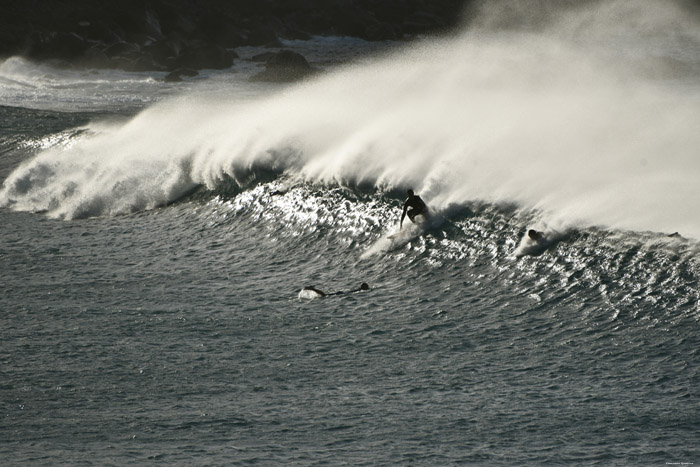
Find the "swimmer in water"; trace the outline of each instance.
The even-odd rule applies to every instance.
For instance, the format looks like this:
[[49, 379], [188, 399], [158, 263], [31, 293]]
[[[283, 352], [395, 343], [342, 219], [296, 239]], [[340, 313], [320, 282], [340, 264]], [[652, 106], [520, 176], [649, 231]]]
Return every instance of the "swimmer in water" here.
[[356, 292], [369, 290], [369, 285], [366, 283], [362, 283], [359, 288], [345, 292], [346, 291], [341, 291], [329, 293], [326, 293], [312, 286], [306, 286], [301, 290], [307, 290], [312, 291], [318, 294], [323, 297], [325, 296], [340, 295], [347, 293], [352, 293]]

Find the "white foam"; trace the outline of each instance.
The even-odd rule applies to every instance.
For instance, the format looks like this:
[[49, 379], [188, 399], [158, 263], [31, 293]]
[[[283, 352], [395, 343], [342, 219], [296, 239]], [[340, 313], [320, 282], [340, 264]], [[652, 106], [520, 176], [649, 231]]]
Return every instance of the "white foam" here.
[[[482, 20], [457, 37], [425, 43], [382, 59], [347, 68], [268, 97], [243, 100], [222, 90], [215, 98], [184, 98], [153, 106], [122, 127], [92, 128], [95, 134], [66, 150], [45, 152], [10, 177], [0, 198], [20, 208], [30, 197], [33, 204], [69, 218], [88, 200], [101, 200], [103, 214], [166, 203], [184, 184], [202, 183], [212, 187], [227, 174], [236, 177], [254, 165], [272, 167], [306, 179], [327, 182], [369, 182], [381, 188], [412, 187], [436, 209], [473, 200], [516, 202], [524, 208], [540, 210], [548, 221], [566, 224], [581, 222], [634, 229], [672, 231], [700, 238], [700, 220], [691, 214], [700, 211], [698, 148], [700, 144], [700, 60], [697, 22], [667, 2], [613, 2], [598, 8], [595, 2], [587, 9], [582, 6], [547, 16], [549, 22], [515, 30], [504, 27], [503, 13], [482, 12]], [[27, 178], [29, 170], [39, 177], [39, 165], [49, 172], [52, 181]], [[16, 189], [17, 180], [33, 184], [25, 194]], [[114, 190], [119, 183], [130, 190]]]

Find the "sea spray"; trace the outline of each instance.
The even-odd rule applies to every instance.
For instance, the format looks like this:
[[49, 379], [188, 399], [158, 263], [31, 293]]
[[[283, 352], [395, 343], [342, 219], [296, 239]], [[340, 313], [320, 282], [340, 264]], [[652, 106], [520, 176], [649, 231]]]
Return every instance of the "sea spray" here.
[[[348, 66], [308, 82], [251, 100], [222, 91], [214, 97], [185, 96], [147, 109], [124, 125], [93, 124], [67, 148], [48, 149], [18, 168], [4, 183], [0, 203], [17, 209], [46, 210], [53, 216], [66, 218], [116, 214], [168, 204], [198, 184], [214, 189], [223, 179], [242, 179], [252, 168], [261, 167], [310, 181], [346, 184], [372, 184], [381, 189], [412, 187], [437, 211], [474, 200], [511, 202], [541, 213], [542, 222], [560, 225], [582, 223], [654, 231], [677, 231], [700, 238], [700, 223], [687, 214], [700, 210], [697, 182], [700, 172], [697, 150], [700, 145], [700, 104], [697, 23], [680, 9], [664, 3], [664, 14], [655, 19], [660, 3], [611, 2], [608, 6], [596, 3], [550, 11], [545, 21], [532, 21], [523, 28], [511, 28], [507, 12], [485, 6], [460, 36], [428, 41], [364, 64]], [[617, 19], [631, 17], [629, 24]]]

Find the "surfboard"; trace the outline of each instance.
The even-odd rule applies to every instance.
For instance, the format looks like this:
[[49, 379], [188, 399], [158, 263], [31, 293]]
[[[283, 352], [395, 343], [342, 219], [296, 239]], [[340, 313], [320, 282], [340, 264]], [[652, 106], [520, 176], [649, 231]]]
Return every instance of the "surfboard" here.
[[299, 292], [298, 297], [300, 299], [313, 299], [321, 297], [322, 295], [312, 290], [307, 289], [303, 289]]
[[375, 255], [384, 253], [395, 250], [404, 246], [414, 239], [421, 235], [431, 226], [430, 219], [426, 219], [423, 215], [416, 215], [417, 222], [413, 223], [409, 221], [399, 228], [396, 224], [391, 232], [381, 237], [367, 250], [361, 255], [361, 259], [365, 259]]

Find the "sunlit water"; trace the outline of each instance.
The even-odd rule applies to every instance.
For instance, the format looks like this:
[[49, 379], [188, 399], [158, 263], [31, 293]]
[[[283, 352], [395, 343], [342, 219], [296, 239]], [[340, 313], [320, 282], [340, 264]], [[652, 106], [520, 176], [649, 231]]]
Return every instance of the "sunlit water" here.
[[[304, 45], [329, 72], [297, 87], [247, 83], [254, 66], [242, 64], [238, 72], [207, 73], [183, 85], [164, 84], [158, 75], [42, 69], [16, 58], [0, 63], [0, 173], [4, 182], [0, 195], [0, 307], [2, 311], [0, 456], [9, 464], [351, 464], [657, 464], [698, 461], [699, 402], [698, 171], [698, 44], [694, 18], [676, 9], [611, 2], [605, 7], [552, 15], [549, 23], [509, 29], [508, 10], [482, 13], [463, 34], [338, 67], [332, 53], [354, 58], [362, 44], [334, 39]], [[436, 215], [425, 225], [396, 228], [406, 187], [421, 194]], [[365, 281], [371, 291], [318, 298], [300, 298], [299, 291], [310, 284], [327, 292], [354, 290]], [[545, 232], [545, 241], [533, 245], [523, 238], [530, 227]]]

